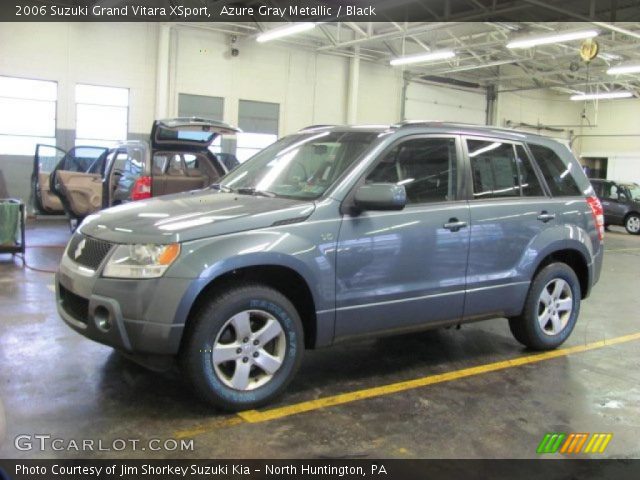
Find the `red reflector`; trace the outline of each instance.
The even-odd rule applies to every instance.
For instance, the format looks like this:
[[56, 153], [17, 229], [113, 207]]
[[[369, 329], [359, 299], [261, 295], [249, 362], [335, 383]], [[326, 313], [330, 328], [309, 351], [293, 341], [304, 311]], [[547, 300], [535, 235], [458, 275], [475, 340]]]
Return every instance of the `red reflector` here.
[[586, 198], [587, 202], [590, 206], [596, 227], [598, 232], [598, 236], [600, 240], [603, 240], [604, 234], [604, 213], [602, 205], [599, 199], [595, 196], [591, 196]]
[[151, 177], [147, 176], [142, 176], [137, 179], [134, 184], [132, 188], [131, 195], [131, 199], [134, 201], [146, 199], [151, 197]]

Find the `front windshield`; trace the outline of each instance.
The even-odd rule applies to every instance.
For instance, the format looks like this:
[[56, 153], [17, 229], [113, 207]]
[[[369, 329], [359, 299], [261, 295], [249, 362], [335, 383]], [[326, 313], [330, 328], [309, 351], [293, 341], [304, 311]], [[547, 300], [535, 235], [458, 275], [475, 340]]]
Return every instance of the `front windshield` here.
[[261, 151], [239, 166], [221, 180], [221, 186], [236, 191], [248, 190], [292, 198], [311, 199], [320, 197], [371, 145], [379, 134], [374, 132], [332, 132], [331, 131], [296, 134], [285, 137]]

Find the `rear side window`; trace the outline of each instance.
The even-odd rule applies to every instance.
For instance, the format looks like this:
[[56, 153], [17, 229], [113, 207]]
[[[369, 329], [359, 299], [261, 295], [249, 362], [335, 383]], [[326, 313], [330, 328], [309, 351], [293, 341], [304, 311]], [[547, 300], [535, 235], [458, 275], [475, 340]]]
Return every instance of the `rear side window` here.
[[577, 196], [582, 194], [573, 176], [575, 167], [574, 163], [565, 164], [559, 156], [551, 149], [543, 146], [532, 144], [528, 145], [548, 185], [553, 196]]
[[520, 196], [520, 189], [518, 181], [518, 170], [513, 145], [509, 143], [503, 143], [495, 141], [473, 140], [468, 138], [467, 143], [473, 179], [473, 194], [476, 199], [509, 197]]

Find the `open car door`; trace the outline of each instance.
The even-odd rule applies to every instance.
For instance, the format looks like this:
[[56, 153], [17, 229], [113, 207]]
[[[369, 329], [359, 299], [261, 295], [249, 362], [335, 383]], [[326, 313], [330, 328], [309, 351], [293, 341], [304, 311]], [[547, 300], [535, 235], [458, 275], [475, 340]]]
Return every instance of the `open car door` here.
[[104, 163], [108, 152], [108, 148], [92, 146], [79, 146], [70, 150], [58, 164], [49, 177], [50, 190], [58, 196], [67, 214], [72, 218], [81, 219], [102, 208], [103, 181]]
[[65, 156], [67, 152], [60, 148], [51, 145], [37, 144], [34, 157], [32, 174], [31, 179], [31, 196], [36, 213], [45, 214], [63, 214], [64, 210], [63, 206], [58, 196], [50, 190], [50, 186], [49, 177], [51, 173]]

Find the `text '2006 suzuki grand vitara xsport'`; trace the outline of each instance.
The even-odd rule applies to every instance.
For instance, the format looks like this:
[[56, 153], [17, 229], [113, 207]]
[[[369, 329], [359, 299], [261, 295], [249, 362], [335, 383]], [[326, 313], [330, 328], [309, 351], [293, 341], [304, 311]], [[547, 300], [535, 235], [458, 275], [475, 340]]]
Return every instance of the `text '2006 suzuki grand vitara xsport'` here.
[[205, 400], [228, 409], [247, 409], [265, 403], [284, 390], [300, 364], [304, 349], [321, 347], [352, 338], [451, 325], [505, 316], [516, 340], [535, 350], [553, 349], [565, 341], [576, 324], [581, 303], [599, 278], [603, 255], [603, 219], [601, 206], [577, 161], [566, 147], [545, 137], [488, 127], [423, 122], [384, 127], [312, 127], [283, 138], [260, 152], [207, 189], [133, 203], [102, 211], [86, 219], [68, 244], [56, 278], [59, 311], [66, 323], [83, 335], [148, 362], [177, 358], [189, 380]]

